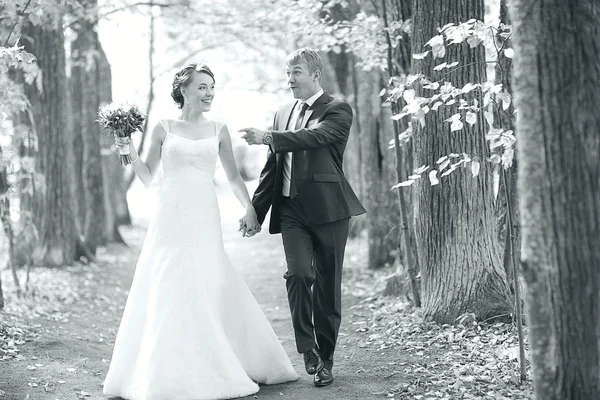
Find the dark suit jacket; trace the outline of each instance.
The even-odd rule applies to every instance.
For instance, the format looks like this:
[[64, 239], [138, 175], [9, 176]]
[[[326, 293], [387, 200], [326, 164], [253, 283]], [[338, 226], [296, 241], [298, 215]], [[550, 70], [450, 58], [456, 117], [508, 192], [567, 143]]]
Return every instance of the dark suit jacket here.
[[293, 151], [293, 177], [297, 192], [295, 199], [301, 203], [310, 222], [314, 224], [326, 224], [366, 212], [343, 174], [343, 155], [349, 135], [352, 122], [352, 109], [347, 103], [336, 99], [324, 92], [306, 112], [302, 122], [302, 129], [295, 131], [287, 129], [296, 102], [280, 109], [275, 115], [273, 129], [273, 143], [269, 149], [267, 161], [261, 173], [259, 183], [252, 200], [260, 223], [262, 224], [270, 207], [272, 208], [269, 233], [281, 233], [279, 207], [283, 198], [282, 194], [284, 153]]

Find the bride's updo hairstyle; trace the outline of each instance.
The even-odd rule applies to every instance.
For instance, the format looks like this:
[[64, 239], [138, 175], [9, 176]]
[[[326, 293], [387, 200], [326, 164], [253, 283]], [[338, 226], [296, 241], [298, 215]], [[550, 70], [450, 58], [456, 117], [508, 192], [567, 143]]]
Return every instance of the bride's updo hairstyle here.
[[192, 62], [183, 67], [175, 74], [174, 79], [172, 85], [172, 91], [171, 95], [174, 100], [177, 104], [181, 110], [184, 106], [184, 98], [181, 92], [181, 88], [185, 87], [189, 84], [192, 79], [194, 72], [204, 73], [210, 76], [214, 80], [214, 75], [210, 69], [207, 65], [198, 63], [196, 62]]

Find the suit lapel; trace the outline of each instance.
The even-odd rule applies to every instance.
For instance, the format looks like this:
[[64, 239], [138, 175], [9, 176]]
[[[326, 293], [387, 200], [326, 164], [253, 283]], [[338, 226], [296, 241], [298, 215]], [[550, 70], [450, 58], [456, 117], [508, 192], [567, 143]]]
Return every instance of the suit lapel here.
[[301, 127], [305, 128], [307, 126], [308, 122], [315, 111], [316, 110], [324, 105], [328, 103], [333, 99], [329, 94], [325, 93], [322, 94], [313, 104], [312, 106], [311, 106], [307, 109], [303, 119]]
[[297, 101], [292, 104], [288, 105], [283, 114], [284, 118], [280, 121], [285, 123], [278, 127], [278, 130], [284, 131], [285, 130], [291, 129], [289, 126], [290, 121], [292, 117], [293, 112], [298, 102], [299, 101]]

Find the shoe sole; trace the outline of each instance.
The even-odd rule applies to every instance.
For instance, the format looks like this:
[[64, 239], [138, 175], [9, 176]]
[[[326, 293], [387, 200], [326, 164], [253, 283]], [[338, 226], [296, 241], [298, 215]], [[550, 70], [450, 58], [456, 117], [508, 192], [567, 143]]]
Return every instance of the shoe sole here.
[[317, 387], [325, 387], [331, 385], [333, 382], [333, 378], [332, 380], [325, 383], [326, 382], [319, 382], [321, 383], [314, 382], [314, 386]]

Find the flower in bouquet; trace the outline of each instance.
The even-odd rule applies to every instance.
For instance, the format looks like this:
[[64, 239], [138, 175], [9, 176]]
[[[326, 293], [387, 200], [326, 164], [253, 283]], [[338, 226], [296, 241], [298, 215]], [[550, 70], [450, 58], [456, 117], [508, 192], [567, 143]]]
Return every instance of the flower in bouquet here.
[[[145, 118], [145, 116], [136, 105], [125, 105], [113, 103], [109, 103], [99, 108], [97, 122], [100, 123], [104, 130], [107, 130], [109, 135], [122, 138], [125, 137], [130, 138], [132, 133], [138, 131], [142, 131]], [[128, 145], [125, 148], [119, 149], [121, 166], [132, 164]]]

